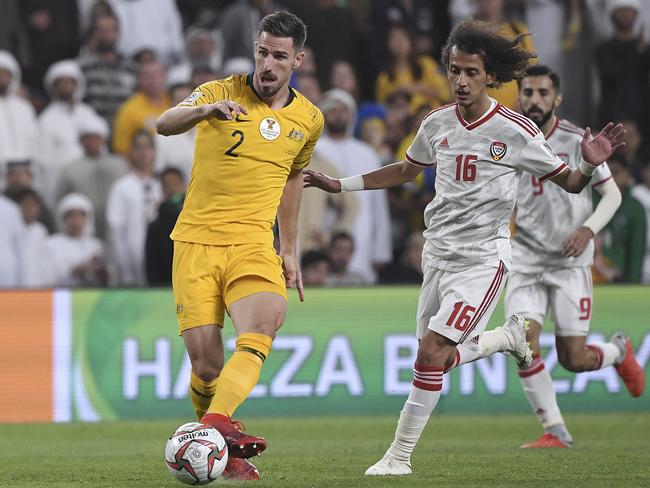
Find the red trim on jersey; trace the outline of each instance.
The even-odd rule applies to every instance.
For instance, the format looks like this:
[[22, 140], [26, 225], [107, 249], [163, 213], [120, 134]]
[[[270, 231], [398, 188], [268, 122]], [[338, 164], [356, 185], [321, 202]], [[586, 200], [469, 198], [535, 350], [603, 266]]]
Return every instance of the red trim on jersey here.
[[420, 162], [412, 158], [406, 152], [405, 157], [408, 162], [417, 166], [424, 167], [429, 167], [433, 166], [433, 163], [428, 163], [430, 164]]
[[531, 368], [529, 368], [525, 370], [520, 370], [518, 373], [520, 378], [524, 378], [532, 376], [544, 370], [545, 369], [545, 365], [543, 361], [538, 364], [538, 365]]
[[599, 186], [613, 178], [614, 177], [610, 175], [610, 176], [594, 184], [592, 184], [592, 188], [595, 188]]
[[473, 129], [481, 125], [491, 118], [499, 111], [500, 105], [496, 103], [495, 107], [485, 115], [473, 122], [469, 123], [465, 120], [460, 112], [458, 104], [456, 106], [456, 114], [459, 121], [468, 131]]
[[582, 136], [584, 135], [584, 130], [572, 124], [565, 120], [562, 120], [559, 126], [560, 129], [564, 131], [576, 134]]
[[565, 163], [562, 163], [561, 165], [551, 172], [537, 179], [540, 183], [557, 175], [564, 171], [564, 170], [569, 168], [568, 167]]
[[457, 104], [455, 103], [457, 102], [451, 102], [453, 103], [446, 104], [442, 106], [432, 110], [424, 117], [421, 123], [425, 120], [430, 116], [435, 113], [447, 108], [449, 108]]
[[475, 313], [474, 317], [466, 331], [462, 335], [459, 341], [460, 344], [469, 336], [481, 319], [498, 293], [504, 273], [504, 265], [502, 261], [500, 261], [497, 271], [480, 305]]
[[550, 138], [558, 127], [560, 123], [560, 119], [556, 117], [555, 116], [555, 121], [550, 130], [545, 136], [546, 139]]
[[537, 135], [539, 131], [536, 127], [532, 125], [529, 120], [524, 118], [518, 114], [502, 107], [503, 110], [499, 110], [499, 114], [517, 125], [522, 128], [533, 137]]

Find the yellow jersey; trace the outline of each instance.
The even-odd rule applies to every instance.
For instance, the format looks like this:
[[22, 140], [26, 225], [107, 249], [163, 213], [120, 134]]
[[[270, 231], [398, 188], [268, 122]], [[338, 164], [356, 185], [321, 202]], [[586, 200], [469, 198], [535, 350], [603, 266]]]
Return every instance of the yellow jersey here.
[[273, 239], [272, 231], [281, 197], [290, 171], [303, 168], [309, 163], [316, 143], [323, 129], [324, 119], [320, 110], [299, 93], [291, 88], [289, 100], [283, 108], [273, 110], [259, 98], [253, 87], [251, 75], [234, 75], [225, 79], [212, 81], [199, 86], [180, 106], [197, 106], [230, 99], [244, 107], [248, 113], [239, 115], [235, 120], [221, 120], [214, 118], [200, 122], [196, 127], [194, 162], [183, 209], [171, 235], [172, 240], [211, 245], [226, 245], [250, 243], [271, 243]]
[[171, 101], [169, 95], [165, 93], [162, 98], [160, 103], [156, 103], [140, 92], [137, 92], [123, 103], [120, 107], [116, 115], [113, 127], [112, 147], [114, 152], [127, 156], [131, 149], [133, 137], [138, 130], [144, 129], [155, 134], [156, 118], [171, 106]]

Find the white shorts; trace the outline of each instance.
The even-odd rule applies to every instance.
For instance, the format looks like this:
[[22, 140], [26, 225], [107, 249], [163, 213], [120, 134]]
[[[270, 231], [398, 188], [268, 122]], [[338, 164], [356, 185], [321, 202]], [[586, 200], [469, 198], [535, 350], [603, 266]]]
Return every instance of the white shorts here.
[[556, 336], [587, 336], [590, 326], [593, 290], [591, 270], [587, 267], [553, 269], [539, 274], [511, 272], [508, 278], [505, 299], [505, 312], [507, 317], [517, 312], [523, 314], [526, 318], [543, 324], [550, 305]]
[[458, 272], [447, 271], [425, 265], [423, 283], [420, 292], [417, 315], [417, 337], [421, 339], [428, 328], [458, 344], [463, 342], [474, 349], [478, 349], [478, 341], [497, 304], [505, 282], [506, 268], [501, 261], [498, 266], [477, 266], [467, 270]]

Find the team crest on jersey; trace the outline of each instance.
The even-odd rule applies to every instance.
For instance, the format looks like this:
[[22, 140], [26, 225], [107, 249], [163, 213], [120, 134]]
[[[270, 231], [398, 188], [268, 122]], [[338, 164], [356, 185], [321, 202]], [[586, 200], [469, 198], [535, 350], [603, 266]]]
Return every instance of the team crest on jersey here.
[[500, 161], [505, 155], [507, 151], [507, 144], [500, 142], [496, 141], [491, 144], [490, 148], [490, 152], [491, 156], [494, 161]]
[[264, 139], [272, 141], [278, 138], [281, 132], [281, 130], [279, 122], [273, 118], [267, 117], [262, 120], [259, 127], [260, 133]]
[[298, 129], [292, 128], [288, 135], [289, 138], [297, 142], [299, 142], [303, 140], [305, 136], [303, 132], [299, 130]]

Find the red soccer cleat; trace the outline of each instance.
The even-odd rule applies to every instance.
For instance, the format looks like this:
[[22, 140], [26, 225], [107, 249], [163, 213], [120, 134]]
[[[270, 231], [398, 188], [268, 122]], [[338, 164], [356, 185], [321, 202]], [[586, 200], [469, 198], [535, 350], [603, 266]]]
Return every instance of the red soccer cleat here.
[[238, 428], [242, 424], [238, 422], [234, 423], [230, 418], [224, 415], [213, 413], [205, 413], [200, 422], [209, 425], [217, 429], [224, 438], [228, 447], [229, 457], [240, 458], [249, 458], [259, 454], [265, 450], [267, 446], [265, 438], [248, 435]]
[[260, 476], [259, 472], [255, 466], [247, 460], [233, 457], [229, 457], [227, 464], [222, 474], [223, 478], [229, 480], [240, 480], [244, 481], [249, 480], [259, 480]]
[[533, 442], [524, 444], [519, 447], [524, 448], [566, 448], [571, 447], [565, 443], [556, 436], [549, 433], [544, 433], [540, 438]]
[[611, 341], [623, 346], [625, 353], [623, 361], [619, 364], [615, 364], [614, 366], [619, 376], [623, 381], [628, 391], [632, 397], [640, 397], [644, 390], [645, 378], [645, 372], [638, 363], [635, 356], [629, 337], [620, 334], [616, 334]]

